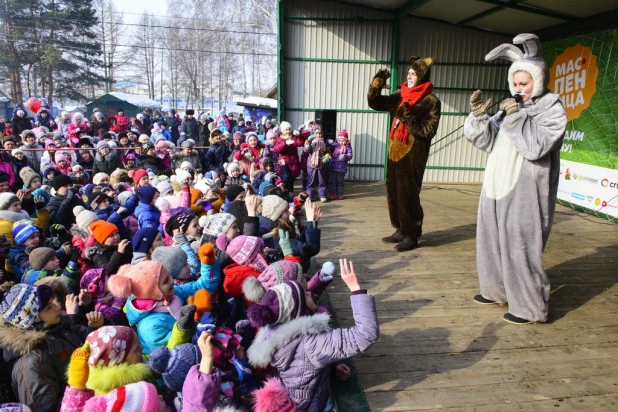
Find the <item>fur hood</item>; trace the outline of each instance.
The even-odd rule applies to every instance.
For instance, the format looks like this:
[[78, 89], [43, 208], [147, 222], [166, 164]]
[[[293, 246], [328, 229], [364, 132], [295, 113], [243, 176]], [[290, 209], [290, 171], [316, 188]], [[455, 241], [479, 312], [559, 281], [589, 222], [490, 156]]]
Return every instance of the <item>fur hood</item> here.
[[[152, 372], [148, 365], [141, 363], [131, 365], [124, 363], [119, 365], [103, 367], [90, 367], [88, 380], [86, 384], [87, 388], [94, 390], [96, 395], [104, 395], [121, 386], [142, 381], [152, 381]], [[69, 376], [70, 372], [70, 367], [66, 375]]]
[[116, 159], [118, 156], [116, 149], [110, 147], [110, 150], [108, 154], [103, 157], [100, 152], [97, 151], [97, 152], [95, 156], [95, 160], [98, 162], [108, 161], [112, 161]]
[[329, 326], [330, 319], [330, 315], [324, 313], [320, 313], [310, 316], [305, 316], [297, 318], [283, 325], [267, 326], [260, 329], [252, 344], [247, 351], [248, 359], [251, 365], [262, 369], [271, 363], [273, 356], [278, 349], [286, 345], [298, 337], [315, 335], [329, 332], [331, 330]]
[[26, 219], [30, 220], [30, 217], [26, 211], [22, 210], [21, 213], [14, 212], [6, 210], [0, 210], [0, 219], [7, 220], [7, 221], [16, 222], [20, 220]]
[[35, 329], [26, 330], [18, 328], [0, 319], [0, 347], [16, 353], [22, 356], [33, 351], [45, 341], [47, 334], [45, 330]]
[[71, 235], [76, 236], [84, 240], [88, 239], [89, 233], [86, 229], [81, 229], [77, 224], [73, 224], [70, 229], [70, 231]]

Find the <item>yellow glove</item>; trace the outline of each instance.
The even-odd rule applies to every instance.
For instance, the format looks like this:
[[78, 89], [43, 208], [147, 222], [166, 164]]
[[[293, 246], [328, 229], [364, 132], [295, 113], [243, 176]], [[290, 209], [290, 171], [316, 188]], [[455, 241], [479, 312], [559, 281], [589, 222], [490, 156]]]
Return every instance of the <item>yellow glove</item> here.
[[86, 383], [89, 377], [89, 370], [88, 359], [90, 355], [90, 348], [88, 342], [81, 347], [77, 349], [72, 353], [68, 371], [68, 383], [71, 387], [82, 390], [86, 390]]

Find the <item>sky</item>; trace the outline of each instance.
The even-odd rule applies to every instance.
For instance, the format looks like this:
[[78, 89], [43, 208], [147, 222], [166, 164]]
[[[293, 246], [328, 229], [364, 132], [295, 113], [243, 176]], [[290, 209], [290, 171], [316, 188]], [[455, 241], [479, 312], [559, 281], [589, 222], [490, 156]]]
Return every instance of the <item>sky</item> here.
[[168, 0], [112, 0], [117, 10], [124, 12], [124, 21], [127, 23], [135, 23], [139, 20], [140, 14], [147, 10], [154, 15], [166, 15]]

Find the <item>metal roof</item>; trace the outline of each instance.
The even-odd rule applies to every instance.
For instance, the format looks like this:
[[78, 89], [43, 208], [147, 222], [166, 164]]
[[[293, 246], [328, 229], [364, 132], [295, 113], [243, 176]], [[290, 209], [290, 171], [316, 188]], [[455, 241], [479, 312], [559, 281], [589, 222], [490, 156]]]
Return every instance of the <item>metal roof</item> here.
[[453, 24], [458, 26], [474, 28], [512, 35], [525, 32], [535, 32], [541, 37], [554, 37], [602, 26], [614, 25], [618, 23], [618, 3], [614, 0], [351, 0], [328, 0], [335, 3], [370, 7], [390, 12], [400, 17], [411, 15]]

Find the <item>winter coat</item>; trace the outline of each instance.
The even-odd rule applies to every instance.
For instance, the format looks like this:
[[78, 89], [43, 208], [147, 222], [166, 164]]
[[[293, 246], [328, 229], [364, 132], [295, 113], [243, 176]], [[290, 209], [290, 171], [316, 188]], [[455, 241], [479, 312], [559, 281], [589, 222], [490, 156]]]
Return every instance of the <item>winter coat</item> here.
[[134, 122], [137, 129], [140, 135], [143, 134], [150, 136], [151, 132], [149, 125], [149, 121], [145, 119], [142, 123], [139, 119], [135, 119]]
[[183, 403], [182, 408], [183, 412], [214, 412], [216, 409], [216, 405], [219, 399], [219, 394], [221, 383], [221, 378], [220, 373], [215, 367], [209, 375], [202, 373], [199, 369], [200, 365], [194, 365], [191, 368], [184, 382], [182, 391]]
[[59, 196], [58, 194], [51, 196], [50, 200], [46, 207], [46, 208], [49, 213], [49, 224], [60, 224], [69, 229], [76, 221], [73, 212], [73, 208], [76, 206], [84, 206], [82, 199], [77, 195], [70, 191], [69, 191], [67, 196]]
[[95, 242], [94, 246], [88, 249], [85, 255], [90, 259], [91, 259], [95, 267], [104, 269], [108, 274], [116, 274], [121, 266], [125, 264], [130, 264], [132, 259], [132, 251], [129, 245], [125, 251], [125, 253], [119, 253], [116, 247], [105, 246], [97, 242]]
[[208, 127], [210, 122], [206, 121], [205, 123], [198, 122], [198, 138], [197, 142], [199, 146], [209, 146], [210, 131]]
[[32, 129], [32, 123], [30, 119], [25, 115], [23, 117], [15, 116], [12, 121], [12, 125], [13, 135], [17, 140], [21, 134], [25, 130]]
[[108, 272], [101, 268], [95, 268], [85, 272], [80, 280], [80, 289], [86, 289], [92, 294], [92, 299], [95, 303], [95, 310], [100, 312], [107, 318], [117, 323], [126, 319], [123, 309], [127, 299], [114, 297], [109, 291], [106, 286], [106, 282], [110, 276]]
[[90, 126], [87, 121], [84, 120], [79, 124], [74, 123], [73, 121], [69, 124], [67, 133], [72, 144], [77, 145], [79, 141], [78, 133], [83, 132], [90, 132]]
[[[148, 354], [157, 347], [161, 346], [165, 346], [170, 338], [176, 319], [168, 312], [156, 312], [154, 305], [151, 309], [145, 310], [136, 309], [134, 302], [135, 296], [129, 297], [125, 306], [126, 315], [130, 325], [133, 327], [137, 324], [137, 332], [140, 342], [143, 347], [143, 353]], [[181, 285], [174, 286], [174, 295], [180, 299], [183, 305], [185, 305], [189, 296], [193, 296], [199, 289], [204, 289], [206, 285], [205, 279], [201, 279]], [[157, 304], [162, 304], [162, 301], [158, 301]]]
[[155, 156], [143, 154], [137, 157], [137, 167], [145, 169], [145, 170], [150, 169], [157, 175], [161, 173], [165, 168], [163, 164], [162, 160]]
[[117, 134], [118, 133], [126, 132], [128, 128], [129, 124], [129, 118], [125, 115], [120, 115], [118, 114], [114, 117], [116, 117], [116, 130], [118, 130]]
[[39, 329], [22, 330], [2, 321], [0, 325], [0, 345], [3, 349], [5, 358], [9, 356], [16, 360], [12, 373], [12, 381], [13, 389], [20, 402], [34, 411], [58, 411], [67, 385], [66, 371], [73, 351], [81, 346], [92, 329], [82, 326], [73, 324], [70, 318], [62, 316], [60, 323], [49, 328]]
[[15, 279], [17, 280], [21, 279], [24, 273], [27, 272], [30, 267], [29, 256], [25, 251], [26, 247], [22, 245], [16, 245], [10, 249], [9, 254], [9, 266], [12, 270], [14, 274]]
[[84, 161], [80, 155], [77, 159], [77, 163], [87, 170], [93, 170], [94, 168], [94, 157], [91, 156], [89, 161]]
[[352, 149], [349, 143], [341, 147], [338, 142], [334, 142], [331, 147], [332, 147], [332, 154], [331, 159], [329, 163], [329, 170], [341, 173], [347, 173], [348, 162], [352, 159], [353, 155]]
[[122, 215], [112, 209], [114, 208], [110, 206], [109, 208], [96, 210], [94, 212], [100, 220], [104, 220], [115, 225], [118, 229], [121, 239], [125, 239], [128, 240], [132, 239], [129, 232], [124, 223], [123, 219], [129, 215], [128, 211], [124, 212]]
[[248, 351], [248, 358], [251, 365], [260, 369], [270, 365], [276, 369], [292, 400], [300, 412], [322, 412], [328, 400], [331, 376], [331, 364], [361, 354], [377, 342], [379, 335], [379, 328], [375, 306], [374, 297], [366, 294], [351, 295], [351, 303], [355, 324], [352, 328], [330, 330], [329, 326], [330, 316], [322, 313], [311, 316], [303, 316], [284, 324], [264, 327], [260, 329]]
[[109, 131], [109, 125], [106, 120], [102, 118], [100, 121], [94, 120], [93, 119], [90, 123], [90, 127], [92, 131], [92, 134], [97, 135], [98, 135], [100, 129], [102, 129], [106, 132]]
[[279, 154], [279, 159], [285, 160], [285, 164], [289, 167], [290, 172], [293, 177], [297, 177], [300, 176], [301, 170], [301, 166], [298, 154], [297, 147], [303, 147], [303, 143], [300, 139], [295, 136], [292, 136], [293, 143], [289, 145], [287, 144], [285, 139], [280, 137], [276, 139], [273, 149], [274, 152]]
[[224, 171], [224, 165], [229, 157], [230, 153], [223, 141], [220, 141], [216, 143], [211, 145], [208, 150], [206, 154], [205, 164], [204, 171], [214, 171], [218, 175]]
[[71, 124], [71, 120], [69, 119], [63, 119], [61, 118], [58, 122], [58, 131], [60, 131], [64, 136], [68, 136], [69, 126]]
[[138, 220], [138, 228], [151, 227], [159, 228], [160, 224], [160, 220], [161, 212], [155, 206], [139, 202], [134, 214]]
[[195, 170], [196, 174], [202, 173], [203, 171], [202, 166], [199, 155], [196, 151], [192, 151], [190, 155], [186, 155], [182, 152], [175, 154], [174, 161], [174, 168], [180, 168], [182, 163], [186, 161], [191, 163]]
[[97, 151], [94, 162], [93, 175], [99, 173], [105, 173], [111, 175], [116, 169], [120, 169], [124, 168], [124, 166], [117, 151], [114, 149], [110, 149], [110, 152], [104, 157]]
[[175, 111], [172, 111], [172, 117], [168, 116], [164, 117], [168, 130], [170, 130], [172, 137], [173, 140], [177, 140], [179, 136], [180, 130], [179, 132], [180, 122], [178, 119], [175, 115]]
[[135, 234], [138, 230], [139, 226], [138, 221], [135, 216], [131, 215], [128, 216], [128, 217], [123, 220], [125, 227], [129, 230], [130, 234], [130, 239], [132, 239]]
[[4, 156], [0, 156], [0, 172], [3, 172], [9, 175], [9, 186], [14, 187], [16, 179], [16, 176], [14, 171], [13, 166]]
[[261, 272], [253, 267], [245, 265], [240, 265], [237, 263], [232, 263], [223, 270], [224, 275], [223, 288], [226, 293], [234, 297], [243, 297], [242, 286], [245, 280], [250, 277], [257, 278]]
[[[33, 170], [40, 173], [41, 158], [42, 158], [44, 151], [34, 151], [24, 150], [24, 154], [27, 159], [32, 166]], [[35, 141], [33, 144], [25, 143], [19, 148], [23, 149], [41, 149], [42, 147]]]
[[194, 118], [188, 119], [190, 118], [185, 117], [181, 124], [181, 130], [179, 130], [183, 133], [186, 133], [190, 138], [196, 141], [200, 140], [199, 139], [198, 130], [198, 123], [196, 119]]

